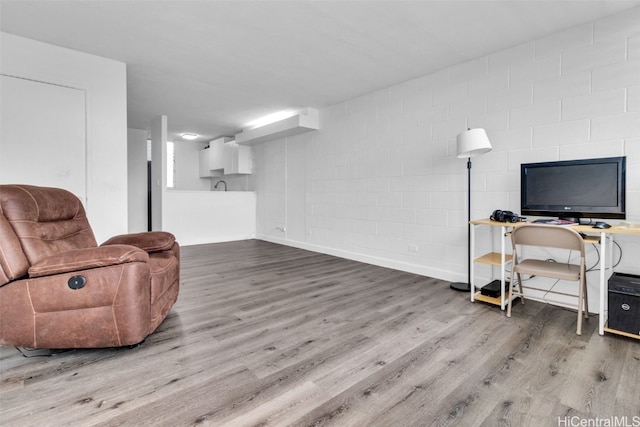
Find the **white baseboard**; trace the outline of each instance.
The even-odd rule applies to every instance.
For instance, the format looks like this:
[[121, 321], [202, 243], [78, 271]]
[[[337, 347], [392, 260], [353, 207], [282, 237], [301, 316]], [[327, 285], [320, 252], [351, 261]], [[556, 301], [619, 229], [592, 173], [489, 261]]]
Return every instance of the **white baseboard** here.
[[190, 246], [206, 244], [217, 243], [230, 242], [234, 241], [251, 240], [257, 237], [253, 234], [230, 234], [232, 235], [218, 236], [214, 237], [216, 238], [206, 237], [201, 238], [199, 237], [193, 237], [180, 240], [177, 237], [176, 239], [181, 246]]
[[257, 235], [256, 239], [298, 248], [334, 256], [351, 260], [370, 264], [378, 266], [430, 277], [452, 282], [463, 281], [467, 280], [466, 274], [459, 274], [448, 271], [426, 267], [422, 265], [396, 261], [378, 257], [351, 252], [298, 241], [283, 239], [271, 236], [261, 235]]

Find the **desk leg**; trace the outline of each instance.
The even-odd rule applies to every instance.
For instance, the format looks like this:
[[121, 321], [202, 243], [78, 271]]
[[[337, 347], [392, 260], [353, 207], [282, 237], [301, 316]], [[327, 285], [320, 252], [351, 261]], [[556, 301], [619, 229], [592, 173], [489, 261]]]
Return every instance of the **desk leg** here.
[[501, 270], [500, 274], [501, 282], [501, 310], [504, 311], [505, 309], [505, 261], [506, 257], [505, 250], [506, 227], [503, 225], [501, 228], [501, 237], [500, 235], [501, 243]]
[[608, 316], [607, 303], [607, 294], [606, 271], [607, 264], [606, 241], [606, 233], [602, 232], [600, 234], [600, 250], [601, 254], [600, 263], [600, 284], [599, 315], [599, 334], [604, 336], [604, 327]]
[[475, 255], [475, 230], [476, 226], [472, 223], [470, 226], [471, 231], [470, 236], [470, 258], [468, 262], [470, 263], [470, 275], [469, 279], [470, 291], [470, 298], [471, 302], [474, 302], [475, 288], [475, 267], [474, 263]]

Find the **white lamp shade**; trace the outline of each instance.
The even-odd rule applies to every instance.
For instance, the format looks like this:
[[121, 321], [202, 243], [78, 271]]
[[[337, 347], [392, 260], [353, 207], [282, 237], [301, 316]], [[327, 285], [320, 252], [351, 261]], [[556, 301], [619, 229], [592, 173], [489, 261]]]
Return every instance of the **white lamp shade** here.
[[483, 154], [492, 150], [492, 146], [484, 129], [480, 128], [473, 129], [470, 129], [461, 133], [457, 137], [457, 158], [465, 158], [477, 156]]

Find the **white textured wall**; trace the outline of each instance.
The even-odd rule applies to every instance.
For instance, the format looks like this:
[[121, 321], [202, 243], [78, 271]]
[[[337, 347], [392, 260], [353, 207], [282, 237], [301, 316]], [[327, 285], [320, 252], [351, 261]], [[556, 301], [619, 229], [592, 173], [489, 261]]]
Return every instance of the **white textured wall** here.
[[[127, 232], [127, 133], [126, 100], [126, 67], [124, 63], [47, 44], [6, 33], [0, 33], [0, 38], [2, 57], [2, 72], [11, 75], [86, 90], [87, 97], [87, 214], [97, 238], [100, 243], [113, 235]], [[27, 160], [24, 167], [29, 167]]]
[[[640, 7], [613, 17], [577, 27], [487, 56], [321, 110], [321, 130], [255, 146], [255, 184], [258, 195], [258, 236], [266, 239], [451, 280], [466, 280], [466, 160], [456, 158], [455, 136], [468, 127], [485, 127], [495, 150], [473, 160], [472, 187], [472, 218], [484, 218], [497, 208], [519, 211], [519, 167], [524, 162], [627, 155], [627, 218], [640, 223], [640, 25]], [[621, 239], [625, 253], [620, 269], [637, 269], [635, 260], [640, 245], [631, 239]]]

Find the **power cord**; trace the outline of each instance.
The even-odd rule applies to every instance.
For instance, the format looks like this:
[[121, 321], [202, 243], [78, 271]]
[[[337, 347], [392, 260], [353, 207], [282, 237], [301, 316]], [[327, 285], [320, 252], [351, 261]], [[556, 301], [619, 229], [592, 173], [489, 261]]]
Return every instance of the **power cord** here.
[[[599, 249], [597, 244], [591, 243], [594, 249], [597, 256], [596, 261], [591, 267], [586, 268], [586, 273], [593, 271], [598, 271], [601, 269], [596, 268], [600, 263], [601, 258]], [[622, 248], [618, 242], [614, 241], [612, 242], [618, 250], [618, 255], [617, 259], [610, 269], [612, 269], [618, 266], [621, 262], [623, 256], [623, 252]], [[506, 268], [505, 269], [505, 280], [511, 281], [511, 275], [510, 277], [511, 270]], [[532, 275], [527, 278], [521, 280], [524, 282], [533, 279], [536, 275]], [[551, 262], [557, 262], [555, 259], [549, 258], [544, 261]], [[570, 261], [571, 255], [571, 250], [568, 257], [568, 261]]]
[[[601, 258], [600, 256], [600, 252], [597, 245], [593, 243], [592, 243], [597, 255], [597, 260], [595, 264], [591, 267], [586, 269], [586, 272], [594, 271], [598, 271], [601, 269], [597, 268], [596, 267], [601, 264], [600, 263]], [[621, 262], [623, 256], [623, 252], [622, 248], [618, 242], [614, 241], [612, 242], [618, 249], [619, 254], [617, 261], [612, 265], [611, 269], [612, 269], [618, 266]]]

